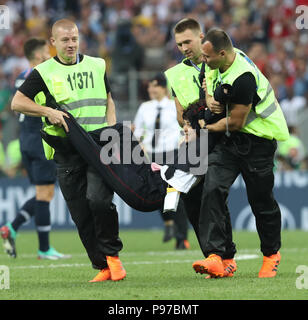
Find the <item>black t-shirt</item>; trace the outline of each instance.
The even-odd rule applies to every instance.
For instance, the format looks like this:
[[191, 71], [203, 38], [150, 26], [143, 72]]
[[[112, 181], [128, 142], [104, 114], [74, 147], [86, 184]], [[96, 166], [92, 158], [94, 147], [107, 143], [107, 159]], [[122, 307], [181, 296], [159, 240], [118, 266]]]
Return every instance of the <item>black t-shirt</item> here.
[[246, 72], [240, 76], [233, 82], [232, 89], [232, 94], [231, 103], [247, 105], [252, 104], [252, 107], [256, 107], [254, 106], [260, 101], [260, 97], [257, 94], [257, 86], [256, 81], [254, 75], [250, 72]]
[[[39, 92], [43, 91], [45, 95], [48, 93], [48, 89], [46, 85], [38, 71], [35, 68], [31, 73], [24, 82], [18, 89], [21, 92], [25, 95], [32, 100], [34, 100], [34, 98]], [[110, 91], [110, 86], [105, 72], [104, 79], [106, 89], [107, 93], [107, 95]], [[63, 64], [56, 55], [53, 59], [62, 64]], [[79, 61], [83, 61], [82, 60], [84, 56], [80, 54], [79, 57]]]
[[[253, 109], [260, 100], [259, 96], [257, 94], [257, 87], [256, 83], [255, 78], [251, 72], [246, 72], [237, 78], [232, 85], [233, 89], [232, 93], [233, 91], [231, 102], [234, 103], [239, 104], [248, 105], [252, 103], [252, 107]], [[171, 88], [173, 97], [177, 97], [173, 89]]]

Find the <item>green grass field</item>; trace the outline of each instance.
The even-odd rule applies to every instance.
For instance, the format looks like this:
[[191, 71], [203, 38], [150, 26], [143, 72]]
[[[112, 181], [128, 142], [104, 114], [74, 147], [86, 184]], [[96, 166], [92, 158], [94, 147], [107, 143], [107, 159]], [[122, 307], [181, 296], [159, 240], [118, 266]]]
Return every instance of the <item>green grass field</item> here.
[[191, 243], [191, 249], [184, 251], [175, 251], [173, 240], [166, 244], [162, 244], [162, 231], [132, 231], [121, 231], [124, 248], [120, 256], [127, 272], [127, 278], [118, 282], [109, 281], [98, 283], [88, 283], [98, 272], [91, 267], [76, 231], [52, 231], [51, 236], [51, 242], [54, 247], [61, 252], [73, 254], [71, 259], [54, 261], [46, 260], [42, 261], [36, 259], [37, 243], [37, 235], [33, 232], [20, 232], [17, 241], [18, 259], [11, 259], [4, 253], [0, 253], [0, 265], [8, 265], [10, 272], [10, 288], [0, 290], [0, 299], [36, 299], [45, 300], [49, 299], [132, 300], [198, 300], [221, 299], [308, 299], [308, 289], [296, 289], [296, 280], [299, 275], [295, 272], [298, 265], [308, 265], [308, 233], [297, 231], [284, 231], [282, 235], [283, 245], [281, 250], [282, 260], [276, 278], [268, 279], [259, 279], [257, 275], [262, 263], [262, 257], [259, 250], [259, 241], [256, 233], [246, 232], [234, 232], [234, 238], [238, 250], [237, 257], [238, 270], [233, 278], [213, 279], [205, 279], [204, 275], [196, 274], [192, 268], [192, 263], [196, 260], [202, 258], [194, 233], [190, 231], [189, 239]]

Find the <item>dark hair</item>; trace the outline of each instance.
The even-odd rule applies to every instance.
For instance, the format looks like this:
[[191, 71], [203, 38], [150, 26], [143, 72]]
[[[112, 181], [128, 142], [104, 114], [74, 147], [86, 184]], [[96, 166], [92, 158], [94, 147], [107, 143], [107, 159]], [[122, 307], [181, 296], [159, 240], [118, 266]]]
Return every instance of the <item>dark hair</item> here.
[[184, 110], [182, 115], [183, 119], [189, 121], [192, 128], [196, 130], [197, 130], [197, 136], [199, 136], [200, 126], [197, 120], [204, 119], [204, 114], [206, 107], [207, 109], [206, 102], [204, 99], [200, 99], [188, 105], [188, 107]]
[[157, 73], [154, 77], [150, 79], [150, 82], [156, 81], [158, 86], [160, 86], [166, 88], [167, 86], [167, 80], [164, 74], [164, 73], [160, 72], [162, 73]]
[[32, 60], [34, 57], [34, 52], [47, 44], [46, 40], [42, 39], [35, 38], [31, 38], [24, 43], [24, 53], [26, 57], [28, 60]]
[[204, 38], [202, 39], [202, 43], [204, 43], [208, 41], [212, 44], [214, 51], [218, 53], [219, 51], [224, 50], [229, 50], [233, 48], [232, 42], [230, 38], [226, 32], [221, 29], [217, 28], [211, 28], [206, 34]]
[[195, 19], [191, 18], [184, 18], [177, 23], [173, 29], [173, 32], [176, 33], [181, 33], [187, 30], [187, 29], [199, 31], [201, 32], [201, 28], [200, 25]]

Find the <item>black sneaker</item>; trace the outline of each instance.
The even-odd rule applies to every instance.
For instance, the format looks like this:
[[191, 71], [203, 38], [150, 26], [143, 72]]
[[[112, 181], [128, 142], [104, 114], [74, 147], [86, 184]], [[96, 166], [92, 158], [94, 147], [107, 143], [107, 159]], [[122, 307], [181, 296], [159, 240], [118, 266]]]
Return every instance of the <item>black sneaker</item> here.
[[188, 240], [186, 239], [184, 240], [177, 240], [175, 249], [180, 250], [186, 250], [190, 248], [190, 245]]
[[174, 229], [174, 225], [169, 225], [165, 226], [163, 241], [163, 242], [167, 242], [171, 240], [173, 237], [174, 239], [174, 233], [175, 235]]

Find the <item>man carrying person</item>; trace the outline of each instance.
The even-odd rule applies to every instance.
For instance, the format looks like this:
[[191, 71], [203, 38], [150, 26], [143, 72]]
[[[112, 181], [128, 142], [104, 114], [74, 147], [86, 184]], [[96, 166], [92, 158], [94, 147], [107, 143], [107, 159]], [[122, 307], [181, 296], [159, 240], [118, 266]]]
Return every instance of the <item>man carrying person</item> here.
[[236, 251], [235, 245], [232, 241], [232, 230], [230, 218], [226, 203], [229, 189], [240, 173], [246, 185], [248, 200], [256, 220], [256, 225], [261, 244], [261, 250], [263, 254], [263, 264], [259, 272], [259, 278], [275, 277], [280, 260], [281, 232], [281, 213], [273, 194], [274, 178], [273, 170], [274, 162], [274, 155], [277, 145], [276, 140], [286, 140], [289, 136], [287, 125], [270, 83], [250, 59], [241, 51], [233, 47], [232, 43], [228, 35], [222, 30], [213, 28], [207, 32], [202, 44], [203, 58], [207, 65], [206, 89], [207, 106], [211, 108], [213, 103], [226, 105], [226, 116], [215, 123], [209, 124], [200, 121], [201, 127], [206, 128], [209, 132], [226, 133], [221, 141], [216, 146], [208, 158], [208, 168], [203, 184], [200, 215], [199, 220], [199, 241], [201, 249], [206, 259], [194, 262], [193, 267], [198, 273], [206, 273], [211, 277], [226, 277], [224, 260], [232, 260]]
[[[100, 58], [96, 58], [84, 55], [78, 53], [79, 43], [79, 32], [75, 23], [67, 19], [62, 19], [55, 22], [52, 28], [51, 44], [56, 48], [57, 56], [48, 60], [36, 67], [16, 93], [12, 101], [12, 109], [28, 115], [39, 117], [45, 117], [44, 132], [53, 141], [51, 146], [46, 146], [45, 153], [50, 157], [54, 157], [57, 167], [57, 175], [60, 187], [69, 209], [71, 216], [77, 227], [80, 238], [92, 263], [93, 268], [101, 270], [91, 282], [97, 282], [109, 280], [117, 281], [126, 278], [126, 272], [118, 256], [123, 245], [119, 237], [119, 226], [116, 206], [112, 203], [113, 191], [108, 188], [102, 180], [97, 171], [86, 163], [67, 139], [68, 126], [63, 118], [72, 114], [80, 125], [88, 132], [116, 123], [115, 105], [112, 98], [105, 70], [105, 61]], [[48, 107], [49, 94], [54, 97], [57, 102], [63, 105], [65, 112]]]

